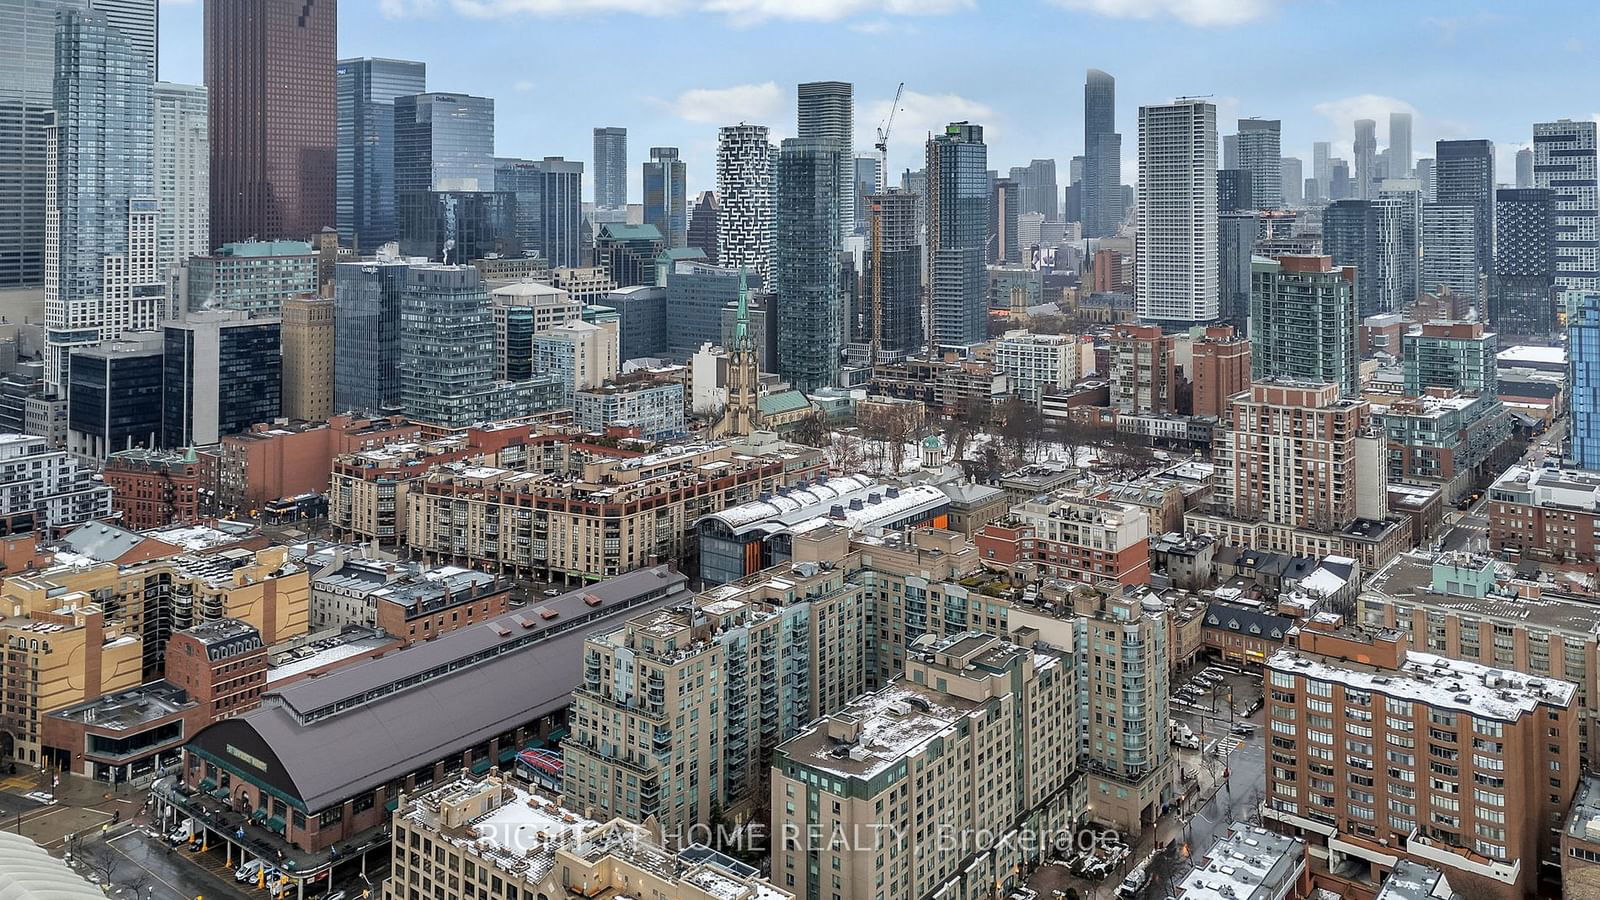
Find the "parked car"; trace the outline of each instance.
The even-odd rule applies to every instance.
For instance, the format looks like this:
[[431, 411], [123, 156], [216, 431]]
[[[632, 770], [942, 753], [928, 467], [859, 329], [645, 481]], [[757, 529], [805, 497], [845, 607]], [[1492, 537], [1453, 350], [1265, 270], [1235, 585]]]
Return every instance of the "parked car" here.
[[1249, 736], [1254, 734], [1257, 726], [1247, 723], [1240, 722], [1233, 725], [1230, 729], [1231, 733], [1242, 736]]

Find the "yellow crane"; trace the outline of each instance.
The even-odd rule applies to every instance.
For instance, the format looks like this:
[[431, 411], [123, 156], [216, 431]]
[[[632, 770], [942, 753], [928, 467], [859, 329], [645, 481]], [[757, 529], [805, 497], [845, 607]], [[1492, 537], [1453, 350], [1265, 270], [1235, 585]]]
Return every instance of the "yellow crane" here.
[[[882, 212], [881, 201], [874, 201], [871, 206], [870, 237], [872, 244], [872, 329], [870, 349], [870, 366], [875, 369], [878, 363], [881, 344], [882, 312]], [[877, 140], [875, 144], [880, 163], [876, 188], [879, 195], [886, 189], [888, 181], [887, 158], [887, 145], [892, 124], [903, 94], [904, 82], [900, 82], [885, 120], [876, 130]]]

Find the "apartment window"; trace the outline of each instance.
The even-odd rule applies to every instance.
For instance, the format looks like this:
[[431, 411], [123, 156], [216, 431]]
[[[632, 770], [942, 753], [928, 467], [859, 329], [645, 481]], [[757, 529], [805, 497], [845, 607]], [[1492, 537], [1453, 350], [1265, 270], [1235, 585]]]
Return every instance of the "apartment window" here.
[[1332, 698], [1332, 687], [1331, 683], [1318, 681], [1308, 678], [1306, 682], [1306, 690], [1308, 694], [1319, 697]]

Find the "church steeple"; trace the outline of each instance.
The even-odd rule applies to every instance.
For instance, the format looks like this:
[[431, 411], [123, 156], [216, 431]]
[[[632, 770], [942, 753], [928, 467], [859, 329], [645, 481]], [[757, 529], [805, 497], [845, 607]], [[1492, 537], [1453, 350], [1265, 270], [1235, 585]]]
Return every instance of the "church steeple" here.
[[749, 301], [746, 269], [741, 265], [739, 272], [739, 290], [732, 346], [729, 351], [727, 402], [723, 417], [711, 427], [712, 434], [716, 437], [746, 436], [758, 429], [760, 415], [758, 391], [759, 369], [754, 343], [749, 328]]

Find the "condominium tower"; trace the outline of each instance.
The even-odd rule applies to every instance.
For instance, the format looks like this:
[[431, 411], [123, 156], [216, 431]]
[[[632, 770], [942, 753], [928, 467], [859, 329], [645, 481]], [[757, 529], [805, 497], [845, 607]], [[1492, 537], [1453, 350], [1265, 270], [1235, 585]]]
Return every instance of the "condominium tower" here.
[[1182, 98], [1170, 104], [1139, 107], [1139, 225], [1136, 238], [1138, 315], [1145, 321], [1178, 327], [1214, 321], [1218, 314], [1218, 276], [1216, 164], [1216, 105], [1202, 99]]
[[824, 81], [798, 84], [797, 93], [797, 135], [799, 139], [832, 143], [841, 153], [838, 164], [839, 172], [834, 180], [837, 185], [835, 201], [839, 207], [839, 223], [841, 239], [855, 234], [856, 187], [854, 173], [853, 130], [854, 124], [853, 84], [846, 82]]
[[766, 126], [741, 124], [719, 128], [717, 163], [717, 244], [719, 265], [731, 268], [745, 267], [765, 280], [771, 269], [773, 208], [772, 199], [772, 177], [775, 155]]

